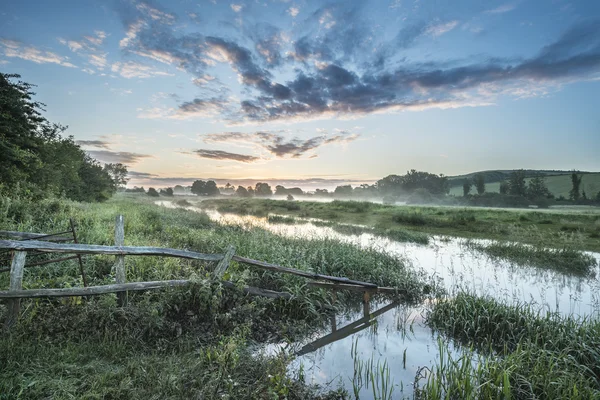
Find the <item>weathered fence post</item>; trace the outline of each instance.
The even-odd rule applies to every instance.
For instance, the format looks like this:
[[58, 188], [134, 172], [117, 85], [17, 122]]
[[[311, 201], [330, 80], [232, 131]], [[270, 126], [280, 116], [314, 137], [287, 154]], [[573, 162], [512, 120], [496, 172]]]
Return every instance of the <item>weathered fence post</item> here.
[[225, 272], [228, 267], [231, 260], [235, 253], [235, 246], [230, 245], [224, 255], [222, 260], [220, 260], [215, 269], [213, 274], [213, 278], [217, 280], [221, 280]]
[[[82, 275], [83, 286], [86, 287], [88, 286], [87, 280], [84, 269], [81, 255], [77, 253], [78, 262], [79, 262], [81, 277]], [[78, 244], [78, 241], [76, 233], [76, 229], [75, 224], [73, 218], [70, 218], [70, 224], [73, 236], [73, 239], [74, 243]]]
[[[117, 284], [122, 284], [126, 283], [125, 259], [123, 255], [117, 255], [115, 265], [115, 276]], [[120, 247], [124, 246], [124, 220], [123, 215], [119, 215], [116, 217], [115, 232], [115, 246]], [[118, 301], [118, 305], [121, 307], [127, 306], [128, 298], [128, 294], [126, 291], [117, 293]]]
[[363, 313], [364, 317], [368, 317], [370, 313], [370, 292], [367, 290], [365, 290], [363, 296]]
[[[22, 290], [22, 282], [25, 263], [27, 252], [21, 251], [15, 251], [12, 260], [10, 274], [10, 284], [9, 291]], [[8, 317], [5, 323], [5, 328], [11, 328], [18, 320], [20, 308], [20, 299], [14, 299], [9, 301]]]

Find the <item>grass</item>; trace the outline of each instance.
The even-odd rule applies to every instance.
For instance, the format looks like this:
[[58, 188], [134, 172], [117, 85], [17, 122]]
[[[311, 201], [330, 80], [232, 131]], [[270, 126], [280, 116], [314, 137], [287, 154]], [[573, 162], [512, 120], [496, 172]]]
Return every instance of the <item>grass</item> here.
[[600, 209], [547, 210], [543, 211], [453, 207], [397, 206], [351, 201], [334, 201], [329, 203], [304, 201], [292, 202], [264, 199], [213, 199], [201, 201], [199, 207], [216, 209], [221, 212], [245, 215], [265, 216], [272, 214], [294, 217], [315, 218], [342, 224], [356, 224], [374, 228], [381, 232], [391, 229], [401, 229], [411, 232], [457, 236], [467, 238], [477, 238], [515, 241], [550, 248], [567, 248], [600, 252]]
[[588, 254], [568, 248], [558, 249], [550, 249], [541, 247], [525, 245], [514, 242], [494, 242], [490, 244], [483, 244], [472, 242], [468, 242], [469, 247], [482, 252], [494, 258], [502, 259], [522, 265], [527, 265], [545, 269], [552, 269], [563, 273], [587, 277], [593, 277], [595, 274], [596, 259], [592, 256]]
[[[541, 398], [549, 399], [560, 398], [591, 399], [600, 397], [600, 321], [561, 316], [554, 313], [540, 313], [530, 304], [507, 305], [488, 298], [462, 293], [453, 299], [437, 303], [428, 316], [428, 324], [461, 342], [472, 346], [470, 350], [454, 358], [447, 352], [442, 352], [442, 361], [427, 379], [422, 398], [432, 399], [443, 398], [445, 394], [468, 387], [473, 388], [464, 398], [514, 398], [518, 399]], [[478, 357], [474, 352], [474, 348], [489, 356], [485, 360]]]
[[[212, 271], [213, 265], [197, 261], [154, 257], [126, 257], [127, 281], [191, 278], [198, 283], [190, 286], [165, 290], [129, 293], [130, 305], [126, 308], [117, 308], [115, 295], [97, 296], [88, 301], [77, 298], [57, 300], [23, 300], [21, 321], [12, 333], [0, 335], [0, 398], [162, 398], [339, 398], [339, 391], [321, 394], [286, 375], [287, 358], [280, 356], [257, 358], [250, 352], [255, 345], [277, 340], [294, 340], [322, 327], [327, 320], [327, 310], [319, 306], [331, 303], [331, 294], [323, 289], [308, 289], [303, 278], [256, 269], [233, 262], [227, 272], [227, 280], [292, 293], [296, 299], [289, 301], [247, 297], [240, 290], [224, 288], [219, 283], [207, 284], [204, 279]], [[80, 242], [108, 245], [114, 242], [114, 219], [117, 214], [125, 215], [125, 244], [180, 248], [210, 253], [221, 252], [230, 244], [236, 246], [236, 254], [285, 266], [401, 288], [408, 301], [418, 302], [422, 297], [424, 279], [407, 268], [404, 259], [380, 251], [358, 248], [333, 239], [285, 238], [261, 229], [219, 225], [210, 221], [208, 215], [180, 208], [166, 209], [136, 195], [121, 195], [103, 204], [88, 204], [52, 199], [33, 204], [24, 200], [0, 198], [0, 229], [36, 232], [54, 232], [64, 230], [71, 216], [77, 221]], [[25, 270], [23, 288], [81, 286], [77, 262], [69, 261]], [[112, 256], [84, 256], [84, 264], [91, 286], [114, 282]], [[360, 296], [338, 293], [336, 305], [351, 307], [360, 301]], [[8, 274], [1, 274], [0, 285], [8, 287]], [[6, 307], [0, 304], [0, 321], [6, 317]]]

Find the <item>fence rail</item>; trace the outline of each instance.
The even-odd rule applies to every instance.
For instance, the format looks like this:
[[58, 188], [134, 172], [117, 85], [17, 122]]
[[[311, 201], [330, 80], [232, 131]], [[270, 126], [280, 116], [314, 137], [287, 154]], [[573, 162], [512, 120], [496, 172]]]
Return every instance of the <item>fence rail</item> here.
[[[235, 283], [221, 279], [232, 260], [261, 269], [299, 276], [314, 280], [309, 285], [333, 290], [334, 298], [336, 290], [347, 290], [363, 292], [364, 311], [367, 316], [369, 312], [369, 300], [372, 293], [398, 293], [397, 289], [379, 287], [375, 284], [353, 280], [347, 278], [324, 275], [277, 265], [236, 255], [234, 246], [229, 246], [224, 254], [208, 254], [185, 250], [155, 247], [124, 246], [124, 221], [120, 214], [115, 221], [115, 246], [83, 244], [77, 243], [74, 224], [71, 219], [71, 230], [53, 234], [15, 232], [11, 231], [0, 231], [0, 236], [6, 236], [23, 240], [0, 240], [0, 249], [12, 251], [13, 255], [10, 270], [10, 285], [8, 291], [0, 291], [0, 299], [7, 299], [9, 303], [9, 313], [5, 326], [10, 327], [16, 323], [20, 308], [20, 299], [25, 298], [84, 296], [91, 296], [117, 292], [119, 306], [127, 306], [127, 292], [188, 285], [197, 282], [185, 279], [143, 282], [126, 282], [125, 256], [152, 256], [173, 257], [213, 262], [217, 263], [210, 280], [219, 282], [227, 287], [237, 287]], [[85, 287], [73, 288], [39, 289], [22, 289], [23, 273], [27, 252], [74, 254], [74, 256], [64, 257], [42, 262], [43, 263], [64, 261], [69, 259], [78, 258]], [[93, 254], [116, 255], [114, 267], [116, 284], [87, 287], [81, 254]], [[241, 287], [246, 294], [271, 298], [293, 299], [294, 295], [284, 292], [279, 292], [257, 287], [245, 286]], [[48, 241], [52, 237], [58, 237], [60, 241], [67, 239], [76, 243], [56, 243]], [[73, 234], [73, 239], [59, 236], [69, 232]]]

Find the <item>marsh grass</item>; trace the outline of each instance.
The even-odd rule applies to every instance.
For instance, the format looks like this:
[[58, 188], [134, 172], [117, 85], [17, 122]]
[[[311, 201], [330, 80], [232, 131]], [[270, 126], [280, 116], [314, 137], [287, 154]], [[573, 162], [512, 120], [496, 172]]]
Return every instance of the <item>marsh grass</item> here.
[[600, 251], [600, 243], [597, 239], [600, 235], [600, 209], [572, 210], [525, 211], [521, 210], [481, 208], [385, 205], [368, 202], [334, 200], [329, 203], [302, 201], [289, 202], [269, 199], [214, 199], [201, 201], [201, 208], [215, 208], [221, 212], [229, 212], [244, 215], [266, 216], [270, 213], [291, 216], [327, 220], [331, 222], [356, 224], [383, 229], [401, 229], [426, 233], [457, 236], [468, 238], [480, 238], [516, 241], [546, 247], [556, 247], [556, 243], [567, 243], [576, 250]]
[[[274, 341], [292, 341], [321, 328], [328, 321], [329, 311], [321, 306], [331, 304], [331, 294], [325, 289], [308, 289], [304, 278], [256, 269], [233, 261], [226, 278], [242, 285], [246, 284], [293, 293], [294, 299], [290, 301], [247, 297], [238, 289], [223, 288], [219, 283], [207, 284], [206, 278], [215, 266], [209, 263], [171, 258], [149, 257], [126, 257], [127, 281], [192, 278], [196, 283], [188, 287], [156, 291], [130, 293], [128, 308], [118, 308], [115, 295], [98, 296], [86, 301], [80, 298], [23, 300], [21, 319], [13, 334], [0, 336], [0, 393], [8, 398], [60, 398], [326, 398], [309, 387], [289, 379], [285, 372], [289, 359], [280, 357], [253, 359], [249, 350], [252, 344]], [[285, 266], [400, 288], [409, 302], [422, 299], [423, 278], [407, 268], [404, 259], [372, 249], [361, 249], [335, 239], [285, 238], [259, 228], [220, 225], [211, 221], [206, 214], [181, 208], [168, 209], [136, 196], [121, 195], [103, 204], [88, 204], [59, 200], [46, 200], [36, 204], [17, 199], [0, 198], [0, 229], [36, 232], [56, 232], [66, 228], [70, 216], [77, 221], [80, 242], [106, 245], [114, 243], [114, 219], [117, 214], [125, 215], [125, 244], [179, 248], [209, 253], [221, 253], [231, 244], [236, 246], [236, 254]], [[23, 288], [82, 286], [76, 262], [65, 262], [25, 270]], [[92, 285], [113, 283], [114, 256], [84, 256], [84, 264]], [[339, 293], [336, 305], [341, 308], [360, 304], [360, 295]], [[8, 286], [8, 274], [1, 274], [0, 285]], [[4, 319], [7, 307], [0, 307], [0, 319]], [[335, 390], [331, 396], [341, 396]]]
[[[559, 398], [572, 398], [581, 399], [600, 398], [600, 322], [591, 320], [560, 316], [554, 313], [540, 313], [530, 304], [509, 305], [487, 298], [461, 293], [454, 299], [437, 303], [428, 316], [428, 323], [436, 329], [470, 346], [471, 350], [447, 363], [442, 362], [429, 379], [424, 389], [423, 398], [443, 398], [443, 394], [461, 387], [477, 387], [480, 392], [463, 398], [515, 398], [519, 399], [540, 398], [552, 399]], [[488, 355], [485, 359], [478, 358], [475, 364], [474, 348], [478, 349], [479, 353]], [[465, 365], [460, 357], [465, 357], [471, 366]], [[445, 353], [444, 360], [448, 360], [449, 354]]]
[[488, 244], [484, 244], [468, 241], [467, 246], [471, 248], [484, 253], [491, 257], [506, 260], [518, 264], [553, 270], [568, 274], [588, 277], [595, 275], [596, 259], [592, 256], [583, 252], [567, 247], [561, 249], [527, 245], [514, 242], [495, 242]]

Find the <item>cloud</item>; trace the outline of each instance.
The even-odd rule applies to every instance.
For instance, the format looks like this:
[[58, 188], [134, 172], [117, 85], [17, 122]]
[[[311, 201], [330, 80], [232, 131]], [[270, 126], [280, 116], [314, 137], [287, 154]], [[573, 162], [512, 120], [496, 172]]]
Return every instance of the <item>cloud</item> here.
[[298, 15], [300, 11], [298, 7], [290, 7], [287, 11], [288, 14], [293, 18], [294, 18]]
[[255, 156], [233, 153], [217, 150], [198, 149], [192, 152], [201, 158], [214, 159], [218, 160], [235, 161], [246, 163], [249, 163], [260, 160], [260, 158]]
[[71, 68], [76, 68], [76, 66], [69, 61], [69, 57], [59, 55], [53, 52], [42, 50], [30, 45], [27, 45], [18, 41], [4, 39], [0, 38], [0, 48], [6, 57], [19, 58], [37, 63], [37, 64], [52, 63]]
[[142, 154], [130, 152], [118, 152], [107, 150], [94, 150], [92, 151], [86, 151], [90, 156], [102, 162], [109, 163], [113, 163], [134, 164], [140, 161], [145, 158], [149, 158], [153, 156]]
[[454, 29], [460, 23], [456, 20], [454, 20], [445, 23], [433, 25], [431, 26], [427, 29], [427, 33], [432, 35], [433, 36], [440, 36]]
[[77, 140], [75, 143], [80, 146], [85, 147], [94, 147], [98, 148], [109, 149], [111, 144], [111, 143], [106, 141], [100, 140]]
[[[141, 110], [140, 117], [182, 119], [220, 116], [231, 124], [260, 124], [271, 121], [291, 122], [324, 118], [349, 118], [374, 113], [489, 105], [501, 94], [516, 97], [544, 92], [569, 82], [593, 78], [600, 70], [600, 25], [597, 19], [580, 23], [534, 55], [522, 58], [497, 58], [479, 55], [463, 59], [443, 59], [421, 63], [407, 58], [405, 50], [456, 29], [459, 21], [403, 21], [398, 33], [390, 39], [381, 34], [377, 21], [369, 18], [369, 8], [362, 1], [351, 5], [344, 3], [327, 4], [307, 15], [292, 41], [280, 28], [266, 24], [246, 24], [242, 27], [228, 26], [251, 40], [235, 40], [233, 35], [223, 37], [176, 29], [173, 19], [133, 7], [122, 17], [127, 33], [125, 51], [179, 68], [191, 74], [194, 82], [206, 92], [174, 108]], [[226, 62], [237, 74], [241, 88], [239, 97], [224, 96], [219, 79], [207, 80], [211, 68]], [[123, 73], [120, 66], [119, 73], [132, 77], [152, 75], [135, 67]], [[508, 12], [506, 5], [490, 11]]]
[[515, 4], [508, 3], [506, 4], [500, 5], [499, 7], [485, 11], [485, 13], [490, 14], [500, 14], [512, 11], [516, 8]]
[[148, 78], [158, 76], [170, 76], [174, 75], [157, 69], [153, 67], [136, 62], [132, 61], [128, 61], [126, 62], [115, 62], [111, 67], [111, 71], [117, 73], [125, 78]]
[[128, 175], [130, 178], [137, 179], [143, 179], [158, 178], [159, 176], [155, 174], [147, 173], [143, 172], [133, 171], [129, 170], [131, 171], [128, 171]]
[[103, 52], [100, 47], [107, 35], [104, 31], [96, 30], [94, 33], [95, 36], [90, 36], [88, 35], [79, 40], [68, 40], [61, 38], [57, 39], [60, 43], [66, 46], [73, 52], [86, 59], [89, 64], [97, 68], [97, 70], [103, 70], [107, 65], [107, 53]]
[[237, 13], [238, 13], [242, 10], [243, 6], [239, 4], [231, 4], [230, 6], [233, 11]]
[[317, 149], [322, 146], [335, 143], [342, 144], [351, 142], [357, 139], [359, 135], [344, 131], [331, 135], [324, 134], [307, 139], [291, 138], [287, 138], [281, 132], [265, 131], [258, 131], [253, 133], [233, 132], [226, 132], [204, 135], [203, 139], [205, 143], [245, 143], [253, 145], [257, 148], [265, 151], [277, 158], [300, 158], [310, 152]]

